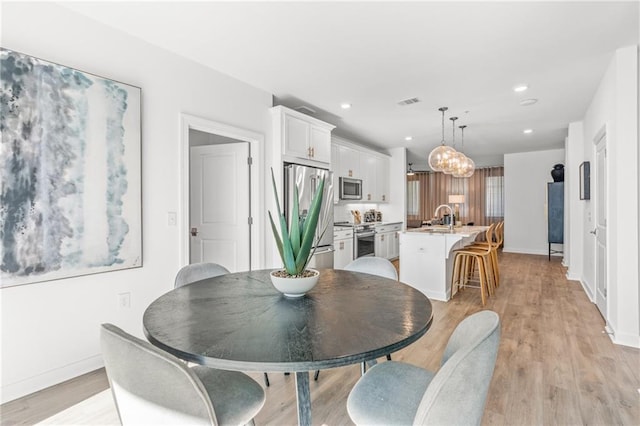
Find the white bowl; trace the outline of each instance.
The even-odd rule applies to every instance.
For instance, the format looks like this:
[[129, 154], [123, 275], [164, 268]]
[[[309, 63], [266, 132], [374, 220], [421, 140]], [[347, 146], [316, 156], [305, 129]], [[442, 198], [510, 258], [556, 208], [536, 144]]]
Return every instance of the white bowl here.
[[280, 271], [272, 271], [270, 275], [272, 284], [275, 288], [286, 296], [291, 298], [302, 297], [316, 285], [319, 279], [319, 272], [314, 269], [307, 269], [310, 271], [314, 272], [314, 276], [297, 278], [291, 277], [279, 277], [274, 275], [274, 272]]

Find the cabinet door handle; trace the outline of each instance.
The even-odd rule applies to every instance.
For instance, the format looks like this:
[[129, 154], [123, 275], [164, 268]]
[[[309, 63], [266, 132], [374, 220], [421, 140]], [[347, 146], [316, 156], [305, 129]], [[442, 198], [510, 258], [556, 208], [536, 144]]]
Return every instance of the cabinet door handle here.
[[308, 157], [311, 157], [311, 149], [309, 146], [307, 149], [307, 153]]
[[197, 236], [198, 232], [198, 229], [196, 227], [192, 227], [190, 232], [193, 237]]
[[368, 194], [368, 201], [372, 200], [371, 199], [371, 194]]
[[382, 195], [382, 201], [386, 201], [386, 196], [384, 195]]
[[594, 235], [598, 234], [597, 233], [597, 228], [593, 229], [595, 230], [589, 231], [589, 232]]
[[315, 150], [313, 146], [311, 149], [311, 156], [312, 158], [315, 157]]
[[340, 243], [340, 248], [341, 250], [344, 249], [344, 243], [342, 240]]
[[348, 176], [351, 177], [352, 177], [352, 170], [349, 170], [348, 172]]
[[381, 241], [384, 241], [384, 235], [385, 234], [381, 235]]

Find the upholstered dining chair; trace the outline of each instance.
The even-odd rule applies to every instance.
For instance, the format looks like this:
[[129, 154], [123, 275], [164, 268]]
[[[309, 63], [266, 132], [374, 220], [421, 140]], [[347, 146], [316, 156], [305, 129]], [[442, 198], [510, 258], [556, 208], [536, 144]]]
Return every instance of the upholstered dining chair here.
[[[393, 264], [388, 260], [384, 258], [368, 256], [364, 256], [354, 260], [344, 267], [344, 270], [366, 273], [392, 279], [398, 281], [398, 276], [397, 271]], [[367, 367], [366, 362], [362, 362], [362, 372], [364, 373]], [[317, 380], [319, 376], [319, 370], [315, 371], [314, 380]], [[391, 360], [391, 354], [386, 354], [387, 360]]]
[[208, 278], [214, 277], [230, 273], [230, 271], [223, 266], [216, 263], [208, 262], [204, 263], [196, 263], [187, 265], [181, 268], [176, 275], [174, 286], [175, 288]]
[[[174, 284], [174, 288], [176, 288], [201, 280], [227, 274], [231, 272], [223, 266], [212, 262], [205, 262], [203, 263], [196, 263], [187, 265], [181, 268], [176, 275]], [[268, 375], [265, 371], [264, 376], [264, 381], [266, 386], [269, 388], [270, 384]]]
[[199, 366], [191, 367], [174, 356], [148, 343], [129, 334], [112, 324], [101, 324], [101, 346], [107, 374], [112, 393], [120, 420], [123, 425], [148, 424], [177, 424], [236, 425], [253, 424], [253, 419], [265, 403], [265, 394], [261, 386], [245, 373], [221, 370]]
[[395, 280], [398, 280], [398, 276], [397, 271], [393, 264], [388, 260], [384, 258], [368, 256], [363, 257], [359, 257], [344, 267], [344, 270], [367, 273]]
[[451, 335], [443, 355], [440, 369], [435, 373], [419, 367], [394, 361], [379, 364], [370, 369], [356, 384], [350, 393], [347, 402], [348, 413], [355, 425], [479, 425], [482, 419], [487, 395], [494, 369], [499, 346], [500, 334], [500, 321], [498, 315], [492, 311], [485, 310], [469, 316], [460, 323]]

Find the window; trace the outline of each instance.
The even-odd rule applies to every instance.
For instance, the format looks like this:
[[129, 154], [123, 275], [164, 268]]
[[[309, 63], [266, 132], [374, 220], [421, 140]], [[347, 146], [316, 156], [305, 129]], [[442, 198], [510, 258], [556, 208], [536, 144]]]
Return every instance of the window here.
[[498, 217], [504, 217], [504, 176], [488, 176], [485, 180], [485, 213], [487, 217], [495, 218]]
[[407, 215], [415, 216], [419, 215], [419, 188], [419, 181], [416, 180], [407, 182]]

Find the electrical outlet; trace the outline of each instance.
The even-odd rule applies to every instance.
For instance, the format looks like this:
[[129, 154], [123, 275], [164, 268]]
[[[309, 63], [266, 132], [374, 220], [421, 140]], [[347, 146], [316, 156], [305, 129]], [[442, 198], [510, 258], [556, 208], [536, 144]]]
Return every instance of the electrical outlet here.
[[176, 212], [168, 212], [168, 217], [167, 215], [168, 221], [168, 225], [171, 226], [176, 226], [177, 224], [177, 216]]
[[126, 292], [128, 293], [122, 293], [118, 294], [118, 309], [129, 309], [130, 307], [130, 293]]

